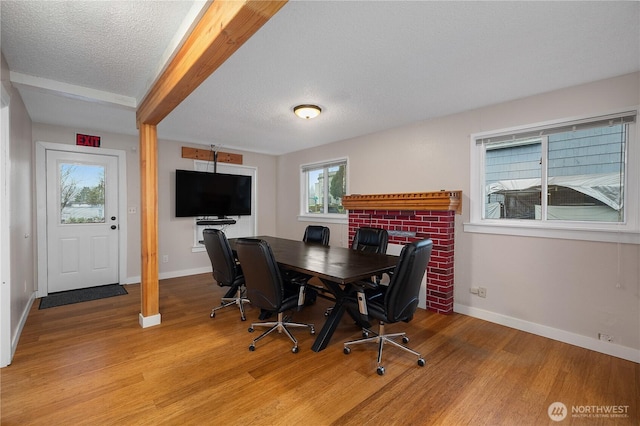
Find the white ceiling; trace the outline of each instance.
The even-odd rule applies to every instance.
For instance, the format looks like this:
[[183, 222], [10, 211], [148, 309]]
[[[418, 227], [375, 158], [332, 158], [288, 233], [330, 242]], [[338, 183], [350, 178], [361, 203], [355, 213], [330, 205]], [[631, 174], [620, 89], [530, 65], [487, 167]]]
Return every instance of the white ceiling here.
[[[266, 153], [282, 154], [432, 118], [640, 70], [640, 1], [571, 2], [299, 1], [290, 1], [224, 64], [158, 126], [158, 138]], [[202, 1], [0, 1], [2, 51], [33, 122], [136, 135], [135, 108], [207, 3]], [[291, 108], [300, 103], [316, 103], [324, 110], [314, 121], [295, 118]]]

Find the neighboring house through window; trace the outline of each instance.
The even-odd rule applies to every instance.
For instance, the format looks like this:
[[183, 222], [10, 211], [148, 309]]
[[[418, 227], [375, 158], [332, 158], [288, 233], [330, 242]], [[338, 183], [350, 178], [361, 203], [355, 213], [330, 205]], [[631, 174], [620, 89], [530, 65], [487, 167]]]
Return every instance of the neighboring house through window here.
[[[501, 132], [472, 135], [472, 204], [471, 225], [489, 225], [494, 227], [513, 228], [607, 231], [638, 231], [637, 207], [638, 203], [638, 153], [635, 129], [636, 110], [600, 117], [556, 123]], [[468, 230], [480, 231], [470, 226]]]

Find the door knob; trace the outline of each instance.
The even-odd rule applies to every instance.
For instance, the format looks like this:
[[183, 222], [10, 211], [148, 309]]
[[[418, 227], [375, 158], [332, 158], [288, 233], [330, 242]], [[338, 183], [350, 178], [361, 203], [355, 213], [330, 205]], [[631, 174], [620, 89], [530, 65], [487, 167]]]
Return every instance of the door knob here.
[[111, 225], [111, 229], [113, 230], [117, 229], [117, 226], [115, 225]]
[[113, 216], [112, 215], [111, 220], [116, 220], [116, 218], [117, 217]]

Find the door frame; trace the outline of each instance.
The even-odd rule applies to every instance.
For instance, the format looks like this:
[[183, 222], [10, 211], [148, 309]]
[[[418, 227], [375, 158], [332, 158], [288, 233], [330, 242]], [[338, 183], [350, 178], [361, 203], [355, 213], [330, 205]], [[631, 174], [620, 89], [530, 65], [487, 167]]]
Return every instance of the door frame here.
[[0, 128], [0, 253], [0, 368], [10, 364], [15, 350], [12, 340], [11, 329], [11, 291], [10, 232], [10, 187], [9, 183], [10, 171], [9, 153], [10, 135], [10, 95], [3, 82], [0, 86], [1, 107]]
[[118, 163], [118, 213], [119, 219], [118, 276], [120, 284], [126, 284], [127, 264], [127, 191], [126, 166], [126, 152], [122, 150], [89, 147], [37, 141], [35, 145], [36, 151], [36, 180], [37, 238], [37, 266], [38, 276], [37, 281], [38, 285], [36, 297], [46, 297], [48, 293], [48, 280], [47, 231], [46, 198], [47, 194], [46, 181], [46, 154], [48, 150], [111, 156], [117, 157]]

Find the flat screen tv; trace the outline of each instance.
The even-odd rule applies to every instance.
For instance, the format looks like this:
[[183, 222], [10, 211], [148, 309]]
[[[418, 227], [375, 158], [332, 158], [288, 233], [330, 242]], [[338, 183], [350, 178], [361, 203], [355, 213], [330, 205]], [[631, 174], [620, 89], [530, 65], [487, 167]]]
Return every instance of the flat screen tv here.
[[176, 188], [175, 207], [176, 217], [214, 217], [223, 218], [227, 216], [234, 216], [251, 215], [252, 176], [182, 170], [176, 170]]

